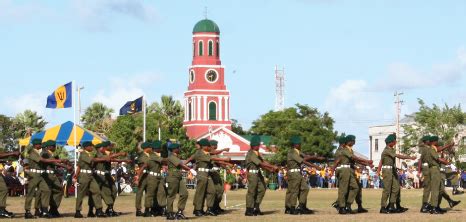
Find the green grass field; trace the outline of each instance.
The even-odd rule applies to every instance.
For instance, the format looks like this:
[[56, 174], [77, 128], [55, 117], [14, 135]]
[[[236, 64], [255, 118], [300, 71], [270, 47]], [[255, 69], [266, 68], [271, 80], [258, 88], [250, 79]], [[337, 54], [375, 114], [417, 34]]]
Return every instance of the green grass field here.
[[[350, 215], [338, 215], [335, 209], [330, 206], [335, 199], [337, 194], [335, 189], [330, 190], [326, 189], [311, 189], [308, 199], [308, 207], [316, 211], [316, 215], [301, 215], [297, 216], [291, 215], [285, 215], [283, 212], [285, 191], [272, 191], [268, 190], [264, 199], [261, 209], [267, 215], [255, 217], [244, 217], [245, 205], [245, 198], [246, 190], [232, 191], [228, 192], [227, 207], [229, 213], [216, 217], [205, 217], [197, 218], [192, 216], [192, 198], [194, 194], [193, 190], [190, 190], [190, 195], [185, 213], [191, 220], [200, 221], [288, 221], [358, 221], [379, 222], [388, 221], [392, 222], [409, 221], [417, 222], [422, 221], [443, 221], [447, 222], [454, 221], [466, 221], [466, 195], [451, 196], [456, 200], [461, 200], [462, 203], [444, 215], [437, 215], [423, 214], [419, 213], [422, 191], [420, 190], [402, 190], [402, 205], [409, 208], [408, 212], [402, 214], [384, 215], [379, 214], [381, 190], [375, 190], [369, 189], [363, 191], [363, 196], [364, 206], [369, 209], [369, 213]], [[115, 209], [123, 213], [121, 217], [98, 219], [85, 219], [83, 220], [102, 221], [152, 221], [157, 220], [161, 221], [166, 219], [161, 217], [151, 218], [136, 218], [134, 215], [134, 194], [119, 196], [116, 203]], [[60, 212], [66, 217], [57, 219], [53, 219], [53, 221], [79, 221], [73, 218], [75, 206], [75, 202], [74, 198], [68, 198], [63, 200]], [[18, 220], [23, 220], [23, 214], [24, 198], [8, 198], [8, 210], [16, 213], [16, 217], [11, 221]], [[87, 206], [84, 206], [83, 215], [87, 215]], [[443, 200], [442, 207], [447, 208], [447, 203]], [[40, 221], [48, 221], [41, 218]]]

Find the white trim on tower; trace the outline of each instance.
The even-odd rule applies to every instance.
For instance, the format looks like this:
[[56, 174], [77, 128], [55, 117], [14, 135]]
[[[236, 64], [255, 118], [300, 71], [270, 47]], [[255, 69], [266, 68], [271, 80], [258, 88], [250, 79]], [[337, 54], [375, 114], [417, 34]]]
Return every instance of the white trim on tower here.
[[201, 96], [197, 96], [197, 119], [200, 120], [201, 120]]
[[218, 106], [218, 120], [220, 121], [224, 120], [222, 118], [222, 108], [223, 110], [222, 105], [222, 101], [223, 97], [222, 96], [218, 96], [219, 103]]
[[227, 121], [229, 120], [229, 97], [227, 96], [225, 96], [225, 115], [224, 120]]
[[204, 116], [203, 120], [206, 121], [207, 121], [207, 96], [204, 95], [203, 98], [204, 102], [203, 100], [204, 104]]
[[194, 121], [196, 120], [195, 109], [195, 97], [193, 97], [195, 96], [191, 97], [191, 111], [192, 109], [191, 116], [191, 120]]
[[211, 37], [215, 38], [221, 36], [217, 34], [195, 34], [191, 37]]

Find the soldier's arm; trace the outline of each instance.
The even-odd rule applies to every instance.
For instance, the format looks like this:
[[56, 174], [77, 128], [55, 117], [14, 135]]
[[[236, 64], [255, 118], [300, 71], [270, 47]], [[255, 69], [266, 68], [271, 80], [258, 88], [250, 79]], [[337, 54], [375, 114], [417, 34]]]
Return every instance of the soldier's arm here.
[[265, 162], [267, 161], [262, 161], [260, 164], [261, 167], [269, 171], [273, 172], [279, 169], [277, 168], [279, 167], [269, 164], [271, 163]]
[[322, 168], [319, 166], [315, 164], [311, 163], [307, 161], [303, 161], [304, 164], [310, 167], [313, 167], [317, 169], [317, 170], [321, 170]]
[[400, 159], [409, 159], [414, 160], [417, 158], [413, 156], [413, 157], [405, 155], [400, 154], [396, 154], [396, 157]]
[[327, 158], [323, 157], [314, 155], [305, 155], [304, 160], [305, 161], [315, 160], [316, 161], [323, 161]]
[[437, 148], [437, 152], [439, 152], [439, 153], [446, 149], [448, 149], [454, 146], [454, 143], [453, 143], [451, 144], [450, 144], [440, 147]]
[[336, 167], [338, 166], [341, 161], [339, 157], [334, 163], [332, 167], [331, 168], [332, 172], [334, 172]]
[[63, 163], [67, 161], [68, 160], [62, 159], [46, 159], [41, 157], [40, 160], [40, 162], [52, 164]]
[[121, 163], [125, 162], [126, 163], [131, 163], [132, 161], [133, 160], [123, 159], [111, 159], [110, 162]]
[[379, 163], [377, 170], [377, 175], [380, 175], [380, 173], [382, 166], [382, 160], [380, 160]]
[[92, 158], [92, 162], [96, 163], [103, 162], [110, 162], [111, 160], [111, 156], [104, 156], [106, 157], [102, 157]]
[[0, 159], [1, 159], [12, 156], [18, 156], [20, 155], [19, 151], [16, 151], [12, 152], [0, 153]]
[[110, 158], [113, 159], [114, 159], [118, 157], [123, 157], [127, 155], [127, 153], [125, 152], [120, 152], [118, 153], [110, 154]]
[[194, 156], [194, 154], [192, 155], [186, 160], [183, 162], [186, 164], [193, 161], [194, 159], [195, 154]]
[[223, 152], [227, 152], [231, 149], [227, 148], [226, 148], [219, 150], [215, 150], [211, 152], [209, 153], [213, 155], [218, 155], [222, 153]]
[[438, 158], [438, 162], [445, 164], [445, 165], [449, 165], [451, 163], [447, 160], [442, 158]]
[[212, 157], [211, 160], [216, 162], [220, 161], [221, 162], [230, 162], [231, 160], [231, 158], [224, 158]]
[[215, 162], [223, 167], [227, 167], [232, 166], [234, 165], [228, 162], [221, 161], [217, 161]]
[[372, 160], [368, 160], [361, 158], [358, 157], [354, 155], [353, 154], [352, 158], [354, 161], [359, 163], [363, 165], [370, 165], [374, 162]]

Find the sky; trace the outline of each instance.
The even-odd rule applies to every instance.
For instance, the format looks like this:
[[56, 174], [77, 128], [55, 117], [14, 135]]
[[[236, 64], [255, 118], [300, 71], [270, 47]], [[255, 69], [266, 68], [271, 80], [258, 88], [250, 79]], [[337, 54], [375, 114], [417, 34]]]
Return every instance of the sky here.
[[127, 101], [145, 95], [149, 103], [156, 101], [163, 95], [171, 95], [181, 100], [188, 84], [188, 70], [192, 57], [191, 42], [193, 25], [203, 18], [207, 7], [207, 17], [217, 23], [221, 32], [222, 63], [225, 67], [226, 83], [231, 95], [231, 116], [248, 129], [254, 120], [275, 107], [274, 66], [285, 67], [285, 106], [290, 107], [297, 103], [310, 105], [330, 114], [335, 120], [335, 130], [356, 135], [358, 140], [357, 150], [364, 154], [369, 154], [368, 126], [394, 123], [395, 116], [394, 92], [403, 92], [401, 115], [413, 113], [418, 109], [417, 99], [421, 98], [428, 104], [464, 104], [466, 100], [466, 56], [465, 1], [403, 1], [288, 0], [284, 1], [261, 0], [251, 1], [246, 0], [224, 1], [206, 0], [188, 1], [94, 0], [42, 1], [0, 0], [0, 113], [13, 117], [26, 109], [31, 109], [44, 116], [51, 126], [73, 118], [73, 109], [52, 110], [45, 108], [46, 98], [55, 88], [72, 80], [84, 88], [81, 95], [82, 110], [94, 102], [101, 102], [117, 111]]

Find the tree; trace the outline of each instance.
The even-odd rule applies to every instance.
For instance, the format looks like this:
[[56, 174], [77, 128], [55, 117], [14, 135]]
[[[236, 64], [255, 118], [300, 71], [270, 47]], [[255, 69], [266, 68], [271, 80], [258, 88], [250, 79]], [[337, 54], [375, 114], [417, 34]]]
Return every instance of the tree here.
[[111, 114], [115, 111], [113, 109], [109, 108], [101, 103], [94, 103], [86, 109], [84, 114], [81, 118], [84, 124], [85, 128], [98, 133], [106, 135], [111, 127], [112, 122], [111, 118]]
[[24, 112], [17, 115], [13, 120], [13, 127], [15, 131], [15, 138], [17, 139], [27, 137], [32, 135], [32, 134], [43, 130], [47, 123], [43, 118], [43, 117], [37, 114], [37, 112], [29, 110], [25, 110]]
[[272, 141], [270, 142], [278, 147], [278, 151], [270, 160], [275, 163], [282, 164], [286, 159], [286, 154], [290, 146], [289, 138], [296, 134], [302, 138], [302, 151], [306, 153], [316, 154], [328, 157], [333, 156], [333, 150], [336, 148], [334, 144], [337, 136], [337, 132], [333, 128], [334, 121], [326, 111], [323, 115], [315, 108], [310, 107], [306, 105], [296, 104], [296, 107], [288, 108], [282, 111], [271, 111], [263, 115], [257, 120], [253, 122], [253, 125], [250, 131], [255, 134], [266, 135], [272, 136]]
[[460, 105], [458, 105], [451, 107], [446, 104], [442, 107], [435, 104], [431, 106], [426, 105], [422, 99], [417, 99], [420, 106], [419, 111], [413, 114], [414, 120], [414, 124], [406, 124], [402, 126], [405, 134], [402, 138], [401, 152], [409, 154], [415, 151], [415, 147], [419, 144], [419, 140], [425, 135], [437, 135], [446, 143], [456, 142], [458, 144], [455, 155], [458, 161], [458, 155], [464, 154], [465, 145], [457, 142], [463, 138], [457, 138], [460, 131], [465, 126], [466, 120], [466, 113], [463, 112]]
[[15, 135], [14, 131], [12, 127], [13, 126], [13, 122], [11, 118], [0, 114], [0, 150], [3, 151], [10, 151], [15, 148]]
[[232, 125], [231, 124], [232, 130], [233, 132], [239, 135], [244, 135], [248, 133], [243, 129], [243, 128], [241, 124], [239, 124], [238, 120], [234, 119], [231, 119]]
[[[162, 141], [170, 140], [174, 140], [180, 143], [183, 147], [181, 155], [184, 158], [194, 153], [194, 142], [189, 140], [186, 135], [186, 132], [183, 126], [184, 114], [184, 110], [179, 101], [174, 100], [172, 96], [161, 96], [161, 102], [154, 102], [147, 108], [146, 123], [146, 140], [158, 140], [159, 127]], [[118, 149], [130, 152], [135, 152], [143, 138], [143, 116], [141, 112], [136, 114], [123, 116], [119, 116], [112, 126], [108, 134], [109, 139], [117, 143], [119, 148]]]

